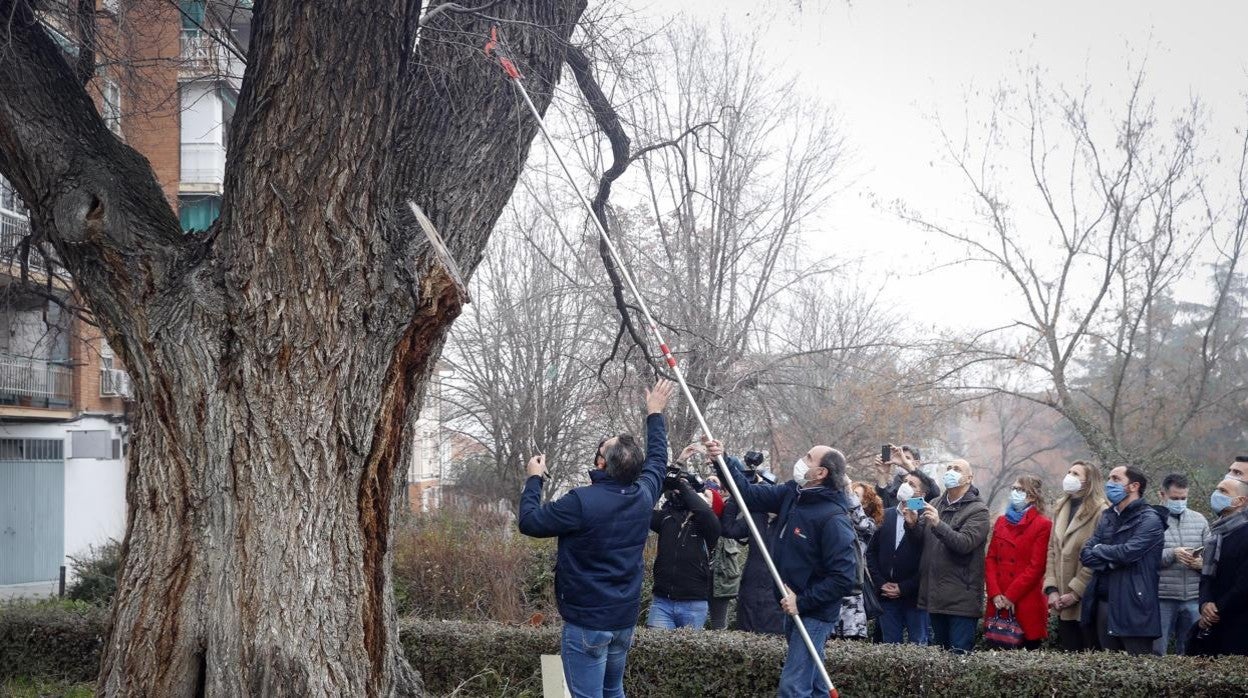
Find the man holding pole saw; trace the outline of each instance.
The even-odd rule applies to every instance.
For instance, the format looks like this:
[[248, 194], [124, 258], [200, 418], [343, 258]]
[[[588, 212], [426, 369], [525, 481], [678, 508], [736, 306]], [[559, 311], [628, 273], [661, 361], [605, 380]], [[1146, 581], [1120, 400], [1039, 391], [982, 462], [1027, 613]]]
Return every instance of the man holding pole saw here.
[[[788, 649], [777, 693], [779, 698], [803, 698], [829, 695], [829, 689], [796, 628], [793, 617], [798, 614], [814, 645], [820, 653], [839, 620], [843, 598], [854, 593], [858, 586], [859, 570], [855, 533], [849, 517], [851, 504], [843, 487], [846, 461], [842, 453], [828, 446], [814, 446], [794, 465], [794, 480], [783, 484], [751, 484], [744, 474], [742, 463], [735, 457], [726, 457], [727, 471], [722, 475], [732, 478], [749, 508], [754, 511], [776, 513], [778, 517], [771, 553], [787, 593], [777, 599], [786, 614], [785, 633], [788, 640]], [[719, 441], [707, 441], [707, 454], [715, 460], [725, 453]]]
[[576, 488], [553, 502], [541, 505], [542, 483], [547, 471], [542, 454], [530, 459], [517, 523], [521, 533], [534, 537], [559, 537], [555, 581], [558, 608], [564, 621], [561, 656], [567, 686], [574, 698], [622, 698], [625, 664], [640, 608], [640, 596], [644, 572], [643, 551], [650, 529], [652, 512], [666, 474], [668, 443], [663, 412], [674, 392], [674, 383], [661, 379], [646, 394], [646, 432], [645, 450], [630, 433], [602, 440], [594, 451], [590, 485]]

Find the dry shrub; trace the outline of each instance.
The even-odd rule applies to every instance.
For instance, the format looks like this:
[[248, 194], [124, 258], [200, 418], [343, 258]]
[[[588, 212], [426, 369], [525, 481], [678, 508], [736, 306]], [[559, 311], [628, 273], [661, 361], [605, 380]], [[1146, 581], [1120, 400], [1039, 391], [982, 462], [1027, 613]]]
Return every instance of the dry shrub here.
[[485, 509], [448, 506], [433, 512], [411, 516], [397, 534], [393, 569], [398, 606], [401, 614], [434, 619], [489, 620], [510, 623], [527, 621], [536, 614], [553, 617], [553, 569], [554, 541], [537, 541], [518, 534], [513, 516]]

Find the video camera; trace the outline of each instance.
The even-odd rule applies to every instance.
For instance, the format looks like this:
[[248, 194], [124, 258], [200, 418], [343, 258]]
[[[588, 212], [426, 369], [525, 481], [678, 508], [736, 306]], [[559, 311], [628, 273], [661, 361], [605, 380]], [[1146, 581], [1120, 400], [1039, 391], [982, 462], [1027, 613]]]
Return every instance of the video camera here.
[[684, 471], [675, 465], [669, 465], [666, 471], [666, 475], [663, 484], [663, 490], [679, 490], [678, 484], [681, 479], [685, 480], [695, 492], [702, 493], [706, 488], [706, 484], [702, 477], [691, 471]]
[[746, 467], [744, 473], [749, 482], [753, 484], [758, 484], [765, 481], [770, 484], [775, 484], [775, 475], [769, 471], [759, 469], [764, 461], [764, 454], [757, 451], [748, 451], [743, 458]]

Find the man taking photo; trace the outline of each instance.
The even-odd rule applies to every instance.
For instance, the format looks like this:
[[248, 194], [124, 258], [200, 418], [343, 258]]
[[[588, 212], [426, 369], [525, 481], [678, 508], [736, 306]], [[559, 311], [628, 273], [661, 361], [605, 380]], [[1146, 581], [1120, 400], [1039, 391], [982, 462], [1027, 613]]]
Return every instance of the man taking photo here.
[[640, 608], [640, 596], [644, 567], [642, 553], [649, 533], [652, 512], [664, 478], [667, 462], [667, 437], [663, 411], [674, 392], [674, 383], [662, 379], [644, 396], [648, 415], [645, 453], [632, 435], [624, 434], [601, 441], [594, 455], [589, 486], [576, 488], [556, 501], [540, 505], [543, 476], [547, 473], [543, 455], [529, 460], [518, 520], [519, 531], [533, 537], [558, 537], [556, 592], [559, 611], [564, 620], [561, 655], [567, 685], [574, 698], [622, 697], [625, 663]]

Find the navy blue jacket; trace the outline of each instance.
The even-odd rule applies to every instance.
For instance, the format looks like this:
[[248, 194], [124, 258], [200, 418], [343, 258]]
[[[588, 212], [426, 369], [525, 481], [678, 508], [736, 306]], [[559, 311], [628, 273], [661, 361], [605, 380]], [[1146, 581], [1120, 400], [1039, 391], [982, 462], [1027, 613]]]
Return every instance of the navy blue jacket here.
[[[900, 591], [900, 600], [912, 605], [916, 605], [921, 579], [921, 563], [924, 541], [919, 535], [903, 528], [903, 536], [899, 546], [896, 540], [897, 519], [902, 515], [895, 506], [885, 510], [883, 522], [870, 541], [865, 556], [872, 582], [878, 591], [885, 583], [897, 583]], [[890, 600], [880, 596], [881, 601]]]
[[660, 413], [647, 417], [647, 456], [641, 475], [635, 483], [623, 484], [610, 478], [604, 470], [591, 471], [592, 484], [574, 489], [556, 501], [541, 505], [542, 478], [533, 475], [526, 481], [520, 504], [519, 530], [530, 537], [559, 537], [555, 584], [558, 608], [565, 621], [592, 630], [617, 630], [633, 627], [638, 619], [642, 581], [644, 574], [643, 551], [649, 532], [652, 510], [659, 495], [667, 463], [667, 438], [664, 418]]
[[1130, 504], [1120, 513], [1112, 506], [1104, 511], [1093, 534], [1085, 543], [1079, 559], [1083, 566], [1093, 570], [1093, 576], [1083, 593], [1081, 623], [1094, 627], [1097, 611], [1099, 590], [1106, 591], [1109, 604], [1107, 630], [1109, 636], [1155, 638], [1162, 635], [1158, 592], [1162, 550], [1164, 545], [1164, 523], [1162, 517], [1141, 498]]
[[843, 491], [825, 487], [800, 489], [794, 481], [777, 485], [749, 483], [737, 458], [728, 458], [729, 470], [746, 504], [753, 511], [778, 513], [776, 534], [770, 543], [770, 551], [783, 581], [798, 596], [798, 613], [827, 622], [836, 622], [840, 619], [842, 599], [856, 592], [858, 573], [857, 539], [849, 515], [851, 504]]

